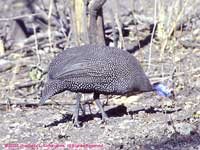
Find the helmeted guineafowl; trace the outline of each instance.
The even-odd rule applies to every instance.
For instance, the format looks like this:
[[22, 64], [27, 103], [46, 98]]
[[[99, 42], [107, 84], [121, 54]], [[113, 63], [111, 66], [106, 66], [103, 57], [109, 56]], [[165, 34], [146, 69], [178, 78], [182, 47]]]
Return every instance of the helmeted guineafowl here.
[[[49, 66], [48, 73], [48, 80], [42, 93], [40, 102], [44, 103], [47, 99], [56, 94], [68, 90], [74, 92], [90, 93], [94, 93], [94, 99], [102, 114], [102, 119], [106, 119], [107, 116], [102, 107], [99, 100], [99, 95], [102, 94], [109, 95], [107, 94], [119, 95], [123, 95], [127, 94], [132, 95], [136, 93], [146, 92], [154, 90], [137, 59], [129, 53], [120, 49], [105, 46], [97, 45], [85, 45], [79, 47], [69, 48], [63, 51], [56, 56], [52, 61]], [[75, 120], [75, 124], [78, 124], [78, 111], [76, 111]], [[81, 98], [77, 98], [77, 107], [79, 107], [80, 99]]]

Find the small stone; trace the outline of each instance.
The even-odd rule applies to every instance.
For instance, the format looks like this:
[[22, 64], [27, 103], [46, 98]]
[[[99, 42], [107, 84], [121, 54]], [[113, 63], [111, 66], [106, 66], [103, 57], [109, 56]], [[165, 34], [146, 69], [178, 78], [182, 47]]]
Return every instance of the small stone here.
[[168, 101], [164, 101], [164, 106], [171, 107], [173, 106], [173, 104], [172, 100], [166, 100]]
[[180, 122], [182, 123], [178, 123], [174, 125], [176, 132], [180, 133], [182, 135], [189, 135], [196, 130], [196, 126], [193, 125], [185, 122]]

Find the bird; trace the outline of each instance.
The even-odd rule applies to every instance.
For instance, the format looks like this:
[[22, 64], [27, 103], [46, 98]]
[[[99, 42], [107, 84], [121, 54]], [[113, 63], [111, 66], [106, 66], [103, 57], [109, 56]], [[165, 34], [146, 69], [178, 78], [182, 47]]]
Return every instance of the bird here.
[[48, 99], [53, 96], [66, 90], [77, 93], [77, 97], [76, 108], [73, 117], [74, 122], [75, 126], [80, 127], [78, 118], [80, 103], [80, 93], [93, 93], [93, 98], [100, 111], [102, 115], [102, 120], [105, 121], [109, 118], [105, 112], [99, 99], [100, 94], [109, 95], [133, 95], [144, 92], [148, 92], [153, 91], [158, 89], [159, 84], [155, 84], [155, 88], [150, 82], [138, 60], [132, 55], [128, 52], [118, 48], [114, 47], [105, 46], [98, 44], [88, 44], [80, 46], [65, 49], [56, 56], [54, 58], [49, 65], [47, 79], [47, 81], [41, 93], [41, 97], [40, 102], [41, 106]]

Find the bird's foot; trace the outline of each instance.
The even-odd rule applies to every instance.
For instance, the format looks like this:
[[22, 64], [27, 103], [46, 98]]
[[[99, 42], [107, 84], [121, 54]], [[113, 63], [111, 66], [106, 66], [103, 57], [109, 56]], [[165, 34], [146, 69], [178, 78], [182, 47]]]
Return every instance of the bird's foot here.
[[74, 122], [74, 127], [79, 128], [81, 127], [79, 122]]
[[104, 113], [106, 112], [102, 113], [102, 119], [101, 123], [103, 124], [107, 124], [109, 119], [106, 113]]
[[75, 127], [80, 128], [81, 127], [79, 122], [78, 117], [75, 113], [72, 117], [72, 120]]

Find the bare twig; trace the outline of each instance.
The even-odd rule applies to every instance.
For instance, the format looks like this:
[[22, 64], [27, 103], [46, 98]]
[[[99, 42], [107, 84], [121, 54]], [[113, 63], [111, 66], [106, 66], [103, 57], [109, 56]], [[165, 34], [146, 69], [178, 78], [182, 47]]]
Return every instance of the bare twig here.
[[118, 11], [119, 13], [119, 4], [117, 0], [116, 3], [116, 10], [117, 10], [114, 16], [117, 26], [119, 33], [119, 38], [120, 44], [119, 48], [124, 48], [125, 45], [123, 35], [122, 29], [122, 25], [120, 21]]
[[43, 14], [41, 13], [36, 13], [34, 14], [28, 14], [17, 16], [12, 17], [8, 18], [0, 18], [0, 21], [9, 21], [19, 19], [32, 17], [37, 16]]
[[32, 23], [33, 31], [34, 31], [35, 43], [35, 48], [38, 62], [38, 66], [39, 64], [40, 66], [41, 60], [38, 50], [38, 44], [37, 35], [36, 28], [34, 24], [35, 23]]
[[38, 84], [42, 82], [43, 81], [31, 81], [29, 82], [17, 84], [13, 87], [16, 89], [27, 88]]
[[[172, 35], [173, 31], [175, 30], [178, 23], [183, 15], [184, 12], [186, 7], [187, 7], [188, 1], [189, 0], [186, 0], [183, 7], [176, 18], [176, 19], [172, 24], [172, 26], [169, 32], [168, 31], [168, 35], [166, 37], [165, 41], [163, 43], [162, 47], [161, 47], [160, 60], [164, 59], [163, 58], [164, 51], [166, 47], [168, 42], [168, 38]], [[178, 1], [177, 2], [178, 4]]]
[[[171, 78], [172, 74], [173, 73], [163, 73], [161, 74], [150, 75], [149, 78], [153, 79], [157, 79], [168, 78], [168, 79]], [[174, 74], [172, 75], [175, 77], [185, 75], [187, 73], [191, 73], [189, 74], [194, 75], [196, 73], [200, 71], [200, 67], [194, 69], [187, 71], [189, 72], [184, 72], [174, 73], [174, 71], [173, 72]]]
[[48, 34], [50, 47], [50, 51], [52, 51], [52, 45], [53, 47], [52, 42], [52, 38], [51, 25], [51, 19], [53, 8], [53, 0], [50, 0], [49, 6], [48, 19]]
[[151, 36], [150, 46], [149, 50], [148, 63], [148, 67], [147, 72], [149, 72], [151, 67], [151, 61], [152, 53], [152, 49], [153, 39], [156, 27], [157, 23], [157, 0], [154, 0], [154, 25], [153, 30]]

